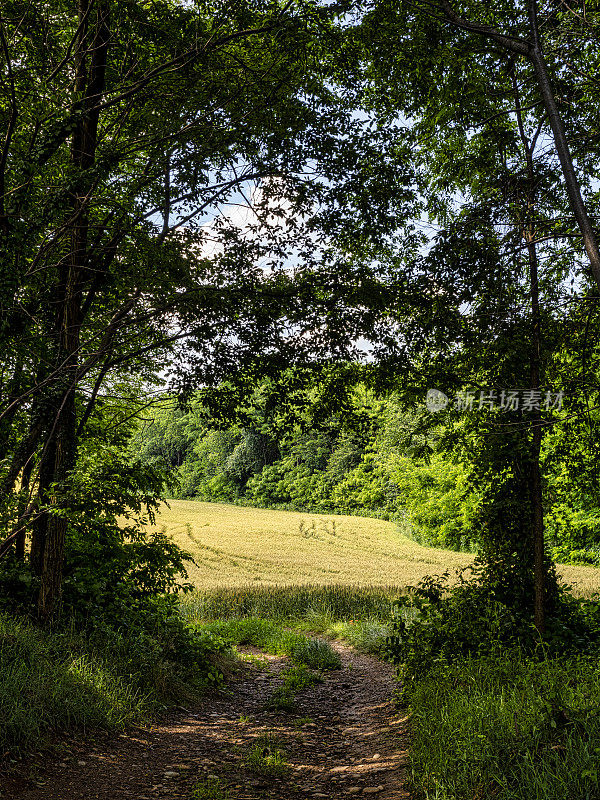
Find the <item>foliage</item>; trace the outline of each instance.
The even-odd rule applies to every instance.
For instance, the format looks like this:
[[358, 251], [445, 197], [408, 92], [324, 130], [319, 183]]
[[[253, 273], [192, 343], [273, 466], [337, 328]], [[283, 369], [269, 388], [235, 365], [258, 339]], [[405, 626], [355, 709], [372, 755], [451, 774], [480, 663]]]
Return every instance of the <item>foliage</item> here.
[[[157, 596], [186, 588], [186, 563], [191, 559], [165, 533], [145, 526], [154, 521], [166, 475], [158, 465], [131, 459], [125, 447], [128, 430], [125, 425], [109, 432], [107, 421], [116, 410], [106, 405], [90, 420], [90, 429], [82, 440], [68, 490], [68, 511], [61, 512], [68, 522], [65, 538], [65, 566], [61, 600], [62, 611], [67, 619], [76, 619], [80, 625], [91, 619], [100, 618], [110, 624], [119, 626], [131, 607], [140, 608]], [[6, 608], [28, 613], [34, 604], [39, 580], [30, 561], [22, 562], [10, 558], [0, 562], [0, 584], [4, 589], [1, 604]]]
[[[131, 414], [143, 412], [155, 387], [168, 382], [189, 396], [194, 387], [214, 384], [244, 364], [269, 370], [269, 363], [327, 363], [353, 353], [360, 334], [378, 340], [389, 282], [372, 259], [356, 258], [376, 241], [394, 239], [396, 224], [415, 203], [410, 172], [382, 154], [404, 148], [398, 127], [360, 115], [360, 95], [348, 88], [359, 62], [346, 28], [346, 9], [317, 0], [288, 5], [240, 0], [218, 11], [212, 2], [96, 0], [74, 8], [68, 0], [57, 0], [49, 16], [46, 2], [11, 0], [2, 19], [0, 119], [6, 132], [0, 166], [0, 351], [2, 392], [0, 406], [0, 518], [7, 550], [24, 529], [31, 536], [33, 571], [40, 584], [37, 614], [49, 623], [59, 602], [74, 469], [90, 417], [109, 397], [132, 400]], [[187, 457], [189, 438], [182, 417], [153, 425], [153, 444], [142, 449], [146, 463], [179, 464]], [[227, 465], [233, 480], [210, 487], [225, 496], [261, 464], [261, 431], [250, 431]], [[246, 221], [231, 212], [244, 203], [250, 212]], [[27, 485], [15, 502], [20, 475]]]
[[119, 631], [99, 620], [87, 633], [71, 628], [46, 632], [12, 616], [0, 614], [0, 701], [3, 711], [0, 727], [0, 748], [4, 756], [35, 751], [53, 740], [57, 732], [89, 727], [121, 728], [129, 723], [144, 721], [171, 702], [193, 697], [205, 688], [221, 684], [222, 672], [219, 664], [226, 654], [227, 646], [223, 640], [206, 632], [191, 633], [176, 616], [158, 607], [152, 613], [136, 614], [132, 610]]
[[532, 624], [531, 611], [527, 606], [528, 596], [523, 597], [517, 574], [511, 581], [502, 564], [475, 564], [469, 579], [461, 575], [458, 583], [450, 589], [447, 581], [448, 575], [430, 577], [421, 582], [412, 594], [395, 601], [398, 609], [411, 608], [410, 616], [396, 614], [386, 649], [387, 655], [397, 666], [403, 681], [403, 689], [408, 694], [433, 671], [443, 666], [460, 664], [463, 658], [487, 656], [518, 649], [527, 656], [550, 654], [554, 656], [579, 652], [597, 652], [600, 645], [600, 604], [596, 600], [578, 601], [564, 590], [548, 597], [548, 606], [551, 611], [547, 630], [542, 637]]
[[492, 796], [498, 800], [590, 800], [598, 794], [600, 672], [596, 656], [577, 655], [531, 659], [518, 649], [509, 648], [479, 656], [470, 655], [452, 664], [439, 662], [410, 690], [411, 728], [411, 787], [416, 798], [430, 800], [469, 800]]
[[[288, 430], [275, 448], [276, 426], [253, 405], [254, 423], [260, 434], [235, 426], [214, 430], [195, 405], [186, 414], [186, 428], [198, 435], [181, 467], [170, 471], [179, 480], [176, 496], [231, 501], [263, 507], [370, 514], [398, 519], [416, 540], [426, 545], [487, 554], [492, 559], [504, 558], [513, 566], [531, 562], [528, 526], [529, 491], [522, 461], [527, 461], [527, 441], [520, 428], [511, 433], [502, 419], [481, 419], [482, 412], [457, 418], [447, 415], [442, 421], [404, 404], [393, 394], [378, 400], [355, 389], [343, 415], [331, 416], [318, 427], [306, 410], [306, 426]], [[584, 423], [567, 420], [557, 423], [546, 437], [542, 456], [545, 491], [546, 536], [552, 555], [565, 563], [595, 563], [600, 539], [597, 515], [596, 457], [589, 449], [589, 431]], [[248, 453], [248, 442], [264, 442], [245, 472], [233, 470], [239, 448]], [[133, 447], [151, 435], [152, 427], [135, 434]], [[369, 422], [356, 431], [350, 428], [362, 414]], [[270, 413], [284, 413], [277, 406]]]

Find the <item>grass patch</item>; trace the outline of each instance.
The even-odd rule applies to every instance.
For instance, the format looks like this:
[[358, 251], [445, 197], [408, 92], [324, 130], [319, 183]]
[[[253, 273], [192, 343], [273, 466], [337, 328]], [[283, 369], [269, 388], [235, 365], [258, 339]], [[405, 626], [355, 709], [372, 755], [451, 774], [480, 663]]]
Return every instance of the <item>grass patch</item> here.
[[497, 800], [590, 800], [600, 795], [600, 668], [597, 659], [584, 656], [536, 661], [524, 658], [517, 652], [505, 652], [492, 658], [464, 660], [453, 666], [439, 666], [412, 687], [409, 700], [412, 712], [412, 780], [415, 797], [430, 800], [470, 800], [491, 797]]
[[344, 640], [362, 652], [371, 654], [380, 655], [384, 652], [387, 638], [391, 633], [392, 627], [390, 622], [383, 622], [378, 619], [367, 619], [354, 622], [344, 622], [334, 623], [327, 628], [326, 633], [331, 636]]
[[293, 726], [297, 728], [301, 728], [305, 726], [305, 725], [314, 724], [314, 718], [307, 716], [302, 716], [304, 717], [299, 717], [292, 722]]
[[[0, 753], [3, 758], [13, 758], [48, 744], [59, 731], [97, 727], [119, 729], [129, 723], [146, 720], [172, 700], [197, 694], [206, 686], [219, 681], [220, 671], [209, 659], [225, 651], [225, 643], [210, 634], [195, 636], [194, 656], [201, 656], [201, 662], [193, 661], [183, 667], [168, 657], [170, 642], [134, 632], [119, 633], [111, 629], [103, 629], [92, 638], [72, 631], [45, 631], [7, 614], [0, 614]], [[181, 655], [174, 649], [174, 659]]]
[[231, 796], [227, 788], [217, 776], [210, 776], [197, 784], [191, 796], [191, 800], [231, 800]]
[[274, 778], [287, 776], [291, 769], [286, 760], [287, 756], [277, 737], [270, 733], [260, 737], [249, 749], [243, 759], [243, 763], [246, 768], [262, 776]]
[[241, 619], [219, 620], [208, 623], [201, 628], [235, 645], [253, 645], [270, 654], [288, 656], [294, 663], [321, 670], [339, 669], [341, 665], [340, 658], [327, 642], [312, 639], [293, 631], [284, 629], [277, 621], [250, 617]]
[[275, 690], [267, 702], [267, 708], [276, 711], [284, 711], [289, 712], [294, 711], [296, 707], [295, 696], [300, 692], [318, 683], [322, 682], [320, 675], [314, 673], [303, 664], [297, 664], [287, 669], [282, 672], [283, 684]]
[[339, 656], [328, 643], [322, 640], [297, 635], [298, 638], [292, 644], [289, 651], [289, 655], [292, 660], [298, 664], [306, 666], [316, 670], [335, 670], [341, 668], [341, 660]]
[[[193, 593], [180, 599], [182, 616], [188, 621], [235, 620], [250, 618], [264, 618], [303, 634], [321, 634], [327, 637], [346, 641], [362, 652], [382, 655], [386, 638], [390, 634], [393, 602], [402, 593], [399, 587], [366, 587], [310, 586], [306, 585], [297, 587], [254, 587], [235, 589], [224, 589]], [[403, 608], [398, 612], [407, 617], [413, 612], [407, 608]], [[315, 664], [315, 668], [322, 669], [321, 664]]]
[[366, 618], [389, 620], [393, 601], [403, 594], [403, 588], [396, 586], [325, 586], [305, 584], [294, 586], [269, 586], [224, 587], [211, 590], [197, 591], [184, 596], [180, 600], [181, 614], [189, 621], [217, 619], [231, 619], [245, 617], [260, 617], [284, 620], [305, 619], [315, 625], [326, 624], [336, 621], [354, 621]]
[[295, 665], [283, 671], [282, 676], [284, 680], [284, 687], [291, 692], [299, 692], [316, 684], [322, 682], [322, 678], [303, 665]]

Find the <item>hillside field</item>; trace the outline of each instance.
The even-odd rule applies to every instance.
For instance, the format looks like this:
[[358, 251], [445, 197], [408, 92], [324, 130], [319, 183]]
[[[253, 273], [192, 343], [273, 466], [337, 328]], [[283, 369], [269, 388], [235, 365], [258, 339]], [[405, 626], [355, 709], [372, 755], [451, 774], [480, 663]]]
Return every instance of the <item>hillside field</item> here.
[[[472, 555], [421, 546], [404, 534], [396, 523], [373, 518], [261, 509], [206, 502], [172, 500], [161, 508], [156, 521], [157, 527], [166, 531], [184, 549], [192, 554], [196, 563], [188, 565], [190, 580], [200, 589], [248, 586], [287, 586], [303, 584], [405, 587], [416, 583], [425, 575], [457, 570], [472, 563]], [[592, 567], [560, 566], [560, 573], [578, 594], [589, 595], [600, 590], [600, 570]]]

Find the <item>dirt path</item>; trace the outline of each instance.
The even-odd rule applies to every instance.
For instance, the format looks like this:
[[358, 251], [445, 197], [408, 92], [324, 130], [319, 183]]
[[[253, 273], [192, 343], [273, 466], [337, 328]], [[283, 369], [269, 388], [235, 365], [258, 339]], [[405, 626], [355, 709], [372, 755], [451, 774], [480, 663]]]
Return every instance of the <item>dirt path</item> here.
[[[158, 725], [131, 730], [119, 736], [100, 736], [84, 745], [71, 740], [69, 754], [37, 776], [37, 785], [23, 781], [2, 784], [2, 799], [11, 800], [192, 800], [194, 787], [218, 778], [232, 800], [326, 798], [330, 800], [369, 796], [389, 800], [409, 797], [403, 788], [406, 757], [403, 720], [390, 701], [394, 688], [393, 672], [390, 666], [341, 644], [334, 644], [342, 659], [343, 669], [327, 674], [324, 682], [302, 692], [298, 697], [298, 710], [294, 713], [275, 713], [265, 710], [265, 701], [280, 682], [278, 674], [286, 664], [285, 659], [261, 655], [262, 663], [249, 662], [225, 690], [207, 699], [201, 708], [172, 713]], [[285, 751], [289, 774], [282, 777], [265, 777], [242, 763], [249, 750], [264, 735], [271, 734]], [[216, 794], [199, 795], [203, 798], [220, 797]]]

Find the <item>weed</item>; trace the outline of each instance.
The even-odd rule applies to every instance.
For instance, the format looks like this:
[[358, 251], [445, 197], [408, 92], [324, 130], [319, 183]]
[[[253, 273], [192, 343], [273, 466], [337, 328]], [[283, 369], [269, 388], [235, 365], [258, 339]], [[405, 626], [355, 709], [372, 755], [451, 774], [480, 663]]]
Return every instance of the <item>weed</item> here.
[[300, 728], [306, 725], [310, 724], [314, 724], [314, 719], [309, 716], [305, 716], [301, 717], [296, 718], [298, 719], [293, 720], [292, 725], [295, 727]]
[[318, 639], [301, 637], [291, 646], [289, 654], [293, 661], [298, 664], [305, 665], [314, 669], [323, 670], [332, 670], [341, 668], [341, 660], [339, 656], [328, 643]]
[[251, 747], [244, 758], [243, 764], [252, 771], [267, 777], [284, 777], [289, 773], [290, 767], [286, 760], [286, 756], [285, 752], [281, 747], [278, 739], [272, 734], [268, 733], [260, 737]]
[[279, 712], [286, 712], [290, 713], [296, 710], [296, 703], [294, 694], [283, 686], [275, 690], [271, 696], [267, 700], [265, 705], [268, 710]]
[[322, 682], [322, 678], [318, 675], [314, 673], [303, 664], [298, 664], [286, 669], [282, 672], [283, 684], [275, 690], [267, 702], [267, 707], [269, 710], [290, 712], [296, 709], [295, 695], [299, 692], [314, 685], [315, 683]]
[[[8, 615], [0, 614], [0, 754], [10, 757], [44, 745], [52, 732], [93, 726], [117, 729], [129, 723], [145, 721], [167, 701], [197, 696], [200, 689], [214, 676], [216, 681], [222, 673], [213, 663], [224, 651], [225, 643], [207, 632], [198, 631], [190, 640], [179, 637], [179, 627], [165, 629], [161, 640], [143, 631], [116, 631], [108, 626], [98, 627], [93, 635], [71, 630], [45, 631]], [[186, 662], [182, 665], [175, 662], [178, 657]]]
[[230, 800], [230, 793], [219, 778], [215, 776], [210, 776], [197, 784], [192, 793], [192, 800]]
[[310, 687], [317, 683], [322, 682], [322, 678], [307, 668], [305, 664], [297, 664], [283, 671], [282, 675], [284, 679], [284, 686], [291, 692], [298, 692]]
[[327, 629], [327, 633], [350, 643], [359, 651], [374, 654], [383, 654], [387, 639], [391, 633], [391, 624], [374, 619], [367, 619], [354, 621], [334, 623]]

